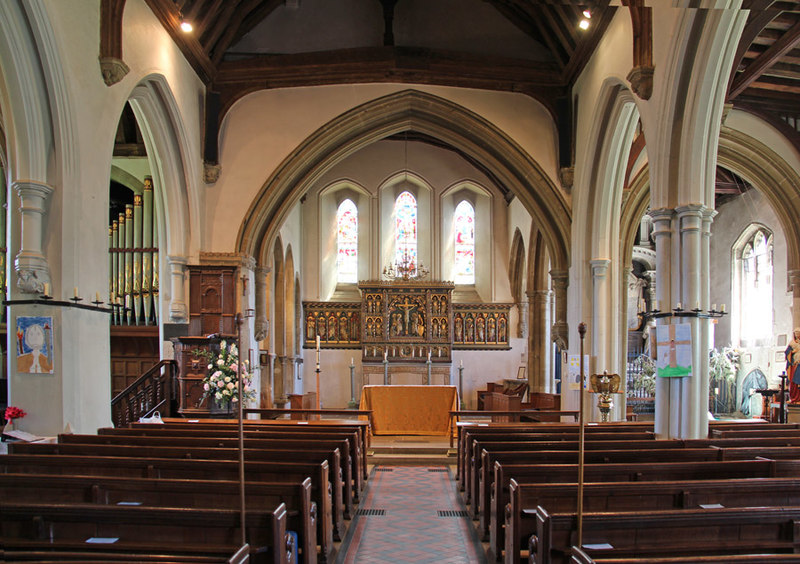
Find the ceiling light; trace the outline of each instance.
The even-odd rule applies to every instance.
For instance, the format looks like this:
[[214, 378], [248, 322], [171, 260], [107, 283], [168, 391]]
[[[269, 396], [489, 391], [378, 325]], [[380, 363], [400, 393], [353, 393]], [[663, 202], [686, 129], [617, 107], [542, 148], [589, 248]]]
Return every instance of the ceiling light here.
[[579, 23], [579, 28], [583, 30], [587, 30], [589, 27], [590, 23], [588, 19], [582, 19]]
[[585, 19], [591, 19], [591, 11], [588, 9], [584, 9], [582, 13]]
[[185, 33], [189, 33], [193, 31], [193, 27], [191, 23], [185, 19], [181, 17], [180, 24], [180, 29]]

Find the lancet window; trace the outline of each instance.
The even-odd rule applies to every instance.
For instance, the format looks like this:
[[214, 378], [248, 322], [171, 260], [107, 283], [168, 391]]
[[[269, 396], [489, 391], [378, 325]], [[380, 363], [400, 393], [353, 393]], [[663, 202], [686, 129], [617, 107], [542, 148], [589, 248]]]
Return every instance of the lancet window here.
[[454, 217], [454, 225], [455, 239], [454, 243], [455, 257], [455, 284], [475, 284], [475, 238], [474, 234], [475, 220], [475, 212], [473, 207], [468, 201], [464, 200], [456, 206]]
[[760, 339], [768, 339], [772, 334], [773, 312], [773, 263], [772, 258], [773, 252], [772, 235], [759, 228], [751, 238], [747, 240], [742, 251], [741, 268], [741, 293], [740, 297], [741, 325], [741, 336], [744, 341], [753, 342]]
[[417, 251], [417, 200], [409, 191], [404, 191], [396, 198], [394, 207], [395, 227], [395, 264], [405, 265], [411, 275], [415, 275], [418, 262]]
[[337, 283], [356, 283], [358, 279], [358, 209], [352, 200], [346, 198], [339, 206], [337, 212]]

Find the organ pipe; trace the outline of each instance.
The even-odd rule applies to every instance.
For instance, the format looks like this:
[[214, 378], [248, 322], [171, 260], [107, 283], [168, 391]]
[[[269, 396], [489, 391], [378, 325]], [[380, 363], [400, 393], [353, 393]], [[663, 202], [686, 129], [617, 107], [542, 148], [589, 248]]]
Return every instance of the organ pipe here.
[[151, 177], [146, 177], [143, 195], [135, 195], [133, 204], [127, 204], [125, 210], [109, 227], [109, 303], [113, 305], [112, 324], [125, 325], [156, 325], [158, 308], [158, 236], [153, 216], [153, 187]]

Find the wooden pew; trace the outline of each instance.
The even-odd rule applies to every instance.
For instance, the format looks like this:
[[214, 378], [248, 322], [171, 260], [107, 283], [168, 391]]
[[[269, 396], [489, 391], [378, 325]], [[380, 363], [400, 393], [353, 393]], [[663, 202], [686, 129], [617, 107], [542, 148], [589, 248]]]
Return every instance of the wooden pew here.
[[[257, 439], [247, 437], [245, 441], [245, 455], [250, 456], [254, 452], [265, 455], [264, 459], [273, 459], [265, 453], [273, 453], [278, 457], [283, 450], [291, 453], [301, 449], [301, 456], [311, 452], [325, 452], [339, 448], [343, 488], [342, 497], [344, 518], [351, 519], [355, 497], [353, 485], [353, 470], [360, 474], [360, 466], [352, 464], [349, 442], [345, 439], [310, 439], [301, 443], [293, 439]], [[166, 437], [103, 435], [82, 435], [68, 434], [58, 436], [58, 444], [110, 445], [160, 447], [178, 447], [224, 449], [238, 449], [239, 442], [237, 438], [214, 437], [208, 438], [189, 436], [170, 436]], [[331, 468], [337, 471], [332, 463]], [[103, 454], [97, 450], [97, 454]]]
[[570, 560], [570, 564], [707, 564], [724, 563], [728, 564], [745, 563], [751, 564], [754, 562], [774, 564], [795, 564], [800, 562], [800, 554], [773, 554], [757, 553], [712, 555], [706, 554], [702, 555], [666, 556], [649, 556], [645, 558], [629, 557], [603, 557], [599, 555], [595, 558], [591, 557], [582, 550], [573, 546]]
[[[359, 434], [361, 445], [361, 452], [366, 453], [370, 445], [371, 427], [369, 422], [355, 419], [324, 419], [313, 421], [271, 420], [266, 419], [245, 419], [242, 424], [245, 430], [261, 429], [266, 430], [289, 430], [302, 431], [306, 429], [311, 433], [324, 432], [331, 432], [335, 430], [356, 430]], [[208, 419], [198, 420], [175, 418], [164, 418], [164, 426], [203, 429], [222, 429], [229, 428], [238, 429], [238, 421], [227, 419]], [[131, 423], [130, 427], [135, 428], [149, 425], [142, 423]]]
[[[719, 504], [725, 507], [768, 506], [800, 506], [800, 478], [746, 478], [730, 480], [715, 480], [585, 483], [583, 491], [584, 511], [599, 512], [644, 511], [697, 508], [701, 505]], [[568, 513], [576, 510], [578, 483], [518, 483], [513, 477], [510, 481], [510, 501], [505, 510], [505, 527], [504, 531], [506, 562], [520, 563], [519, 553], [526, 548], [528, 538], [536, 532], [536, 507], [541, 506], [551, 513]]]
[[[162, 459], [170, 458], [202, 460], [226, 460], [238, 462], [239, 452], [237, 448], [195, 448], [189, 447], [112, 445], [100, 444], [53, 444], [31, 443], [10, 443], [8, 453], [15, 454], [54, 455], [73, 455], [132, 458], [136, 457]], [[339, 541], [344, 533], [344, 522], [343, 487], [338, 447], [332, 451], [325, 449], [318, 450], [309, 446], [304, 450], [289, 450], [283, 451], [252, 449], [245, 449], [245, 461], [312, 463], [327, 462], [329, 470], [328, 484], [331, 489], [331, 507], [335, 539]]]
[[[717, 479], [793, 477], [800, 473], [800, 461], [788, 460], [761, 460], [739, 461], [630, 463], [584, 464], [584, 481], [589, 482], [635, 482], [704, 480], [710, 477]], [[490, 505], [490, 549], [493, 555], [499, 554], [506, 542], [501, 523], [504, 519], [506, 506], [509, 502], [509, 486], [512, 478], [519, 483], [543, 484], [578, 481], [578, 464], [513, 464], [496, 461], [494, 466], [495, 482], [495, 497]], [[498, 491], [502, 497], [497, 499]]]
[[204, 550], [202, 554], [193, 555], [160, 553], [156, 554], [132, 552], [117, 553], [101, 551], [83, 552], [66, 548], [60, 548], [55, 544], [51, 544], [45, 549], [38, 550], [16, 549], [6, 555], [5, 551], [0, 547], [0, 562], [12, 564], [20, 563], [43, 564], [83, 564], [92, 563], [103, 564], [123, 562], [155, 564], [176, 564], [180, 563], [195, 564], [247, 564], [249, 560], [249, 545], [245, 544], [233, 554], [225, 552], [229, 549], [219, 550], [209, 548]]
[[[321, 429], [317, 426], [311, 428], [298, 424], [291, 426], [260, 428], [249, 426], [244, 429], [244, 438], [256, 438], [272, 439], [283, 438], [287, 439], [292, 438], [299, 441], [319, 439], [325, 440], [339, 438], [346, 438], [350, 444], [350, 451], [354, 466], [353, 473], [354, 482], [353, 491], [356, 499], [360, 492], [364, 488], [367, 477], [366, 464], [367, 451], [359, 428], [347, 427], [340, 429], [326, 426]], [[213, 437], [231, 437], [238, 438], [238, 429], [230, 426], [211, 428], [200, 428], [181, 426], [151, 424], [128, 428], [104, 428], [98, 429], [98, 435], [151, 436], [157, 437], [172, 436]]]
[[[95, 503], [107, 505], [141, 505], [155, 507], [211, 508], [239, 509], [239, 485], [238, 481], [135, 478], [122, 478], [103, 476], [72, 476], [37, 474], [0, 474], [0, 497], [4, 502], [27, 503], [31, 502], [60, 504], [77, 503]], [[317, 509], [312, 500], [312, 486], [310, 477], [300, 482], [249, 482], [246, 486], [246, 505], [249, 510], [263, 510], [284, 503], [287, 509], [287, 530], [296, 532], [298, 536], [298, 550], [305, 564], [317, 563]]]
[[[482, 450], [482, 473], [478, 478], [477, 502], [471, 505], [475, 512], [474, 516], [479, 519], [479, 531], [484, 539], [488, 539], [492, 514], [502, 521], [503, 509], [508, 501], [508, 483], [495, 483], [495, 474], [494, 470], [496, 462], [506, 462], [514, 464], [578, 464], [579, 451], [496, 452], [489, 452]], [[648, 463], [669, 462], [707, 462], [721, 460], [718, 449], [680, 449], [676, 448], [654, 449], [634, 449], [628, 450], [587, 450], [584, 454], [584, 463], [589, 464], [629, 463], [636, 464], [644, 461]]]
[[[43, 550], [52, 547], [91, 554], [96, 551], [112, 552], [173, 553], [188, 555], [226, 552], [232, 555], [240, 546], [241, 515], [237, 509], [192, 509], [82, 504], [8, 503], [4, 502], [0, 513], [4, 558], [13, 560], [15, 550]], [[288, 564], [293, 553], [292, 538], [286, 531], [286, 508], [282, 504], [270, 511], [248, 511], [246, 515], [246, 534], [250, 547], [250, 563]], [[89, 539], [107, 539], [118, 538], [115, 542], [89, 542]]]
[[[698, 509], [622, 512], [583, 512], [583, 550], [591, 557], [602, 555], [649, 557], [669, 553], [675, 555], [726, 554], [792, 552], [800, 552], [800, 536], [796, 524], [800, 519], [800, 507], [749, 507], [741, 508]], [[534, 562], [559, 564], [569, 562], [576, 524], [576, 513], [551, 513], [539, 506], [537, 510], [537, 532], [528, 545], [535, 551]], [[590, 549], [588, 545], [607, 544], [613, 549]]]
[[[51, 456], [27, 454], [9, 454], [0, 457], [0, 473], [14, 473], [127, 477], [189, 479], [205, 480], [211, 475], [216, 479], [239, 480], [239, 462], [231, 460], [202, 460], [192, 459], [132, 457], [128, 458], [78, 455], [65, 455]], [[312, 482], [312, 500], [317, 504], [318, 512], [317, 540], [320, 547], [320, 562], [328, 561], [334, 554], [334, 538], [328, 463], [270, 462], [245, 460], [245, 477], [247, 484], [260, 481], [269, 482], [278, 481], [297, 482], [310, 477]]]

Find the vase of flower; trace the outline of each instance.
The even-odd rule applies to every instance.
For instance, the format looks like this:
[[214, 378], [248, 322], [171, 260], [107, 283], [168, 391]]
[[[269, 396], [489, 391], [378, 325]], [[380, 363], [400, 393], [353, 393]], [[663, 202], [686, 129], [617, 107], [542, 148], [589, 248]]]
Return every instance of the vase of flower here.
[[233, 409], [234, 403], [229, 401], [225, 402], [211, 398], [209, 404], [210, 413], [213, 417], [220, 418], [228, 418], [234, 416]]

